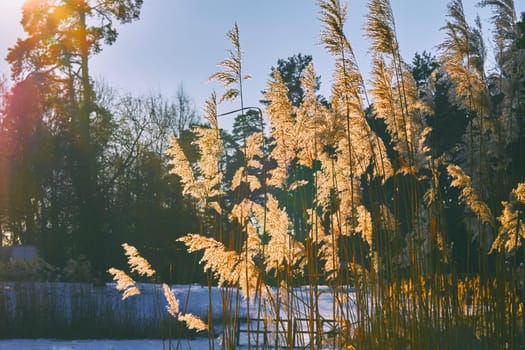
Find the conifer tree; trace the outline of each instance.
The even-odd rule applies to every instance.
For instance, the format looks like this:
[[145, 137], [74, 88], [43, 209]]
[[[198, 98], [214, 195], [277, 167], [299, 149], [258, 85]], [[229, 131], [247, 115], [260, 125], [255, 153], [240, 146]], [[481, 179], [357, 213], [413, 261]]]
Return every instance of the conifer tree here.
[[103, 43], [110, 45], [114, 43], [118, 34], [115, 28], [115, 22], [128, 23], [138, 19], [143, 0], [27, 0], [23, 7], [22, 26], [27, 36], [17, 40], [16, 44], [8, 51], [7, 60], [11, 65], [13, 81], [20, 83], [28, 79], [34, 79], [47, 87], [41, 103], [47, 108], [44, 112], [49, 118], [58, 120], [63, 132], [69, 136], [69, 147], [67, 159], [70, 176], [75, 191], [79, 222], [76, 240], [78, 252], [86, 254], [90, 259], [97, 270], [103, 270], [103, 251], [100, 247], [103, 241], [103, 235], [100, 220], [103, 210], [103, 200], [97, 190], [98, 165], [93, 136], [93, 120], [101, 117], [102, 111], [95, 105], [96, 98], [89, 70], [89, 58], [101, 51]]

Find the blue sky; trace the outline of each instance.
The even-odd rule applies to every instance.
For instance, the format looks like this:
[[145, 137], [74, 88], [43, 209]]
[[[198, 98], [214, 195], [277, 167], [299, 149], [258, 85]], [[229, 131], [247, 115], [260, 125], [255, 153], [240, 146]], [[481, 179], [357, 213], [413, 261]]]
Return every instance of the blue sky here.
[[[317, 73], [322, 76], [321, 94], [329, 95], [333, 60], [318, 43], [321, 25], [318, 19], [317, 0], [145, 0], [140, 21], [119, 27], [119, 37], [113, 46], [104, 48], [102, 52], [91, 60], [91, 72], [96, 79], [102, 78], [117, 89], [138, 94], [159, 91], [168, 96], [173, 96], [181, 83], [199, 109], [213, 88], [220, 91], [220, 86], [207, 81], [208, 76], [215, 71], [218, 63], [226, 57], [226, 50], [230, 45], [225, 34], [237, 22], [240, 28], [241, 45], [244, 52], [244, 71], [254, 77], [245, 84], [245, 105], [257, 105], [272, 67], [279, 58], [285, 58], [297, 53], [309, 54], [313, 56]], [[391, 0], [402, 52], [406, 61], [410, 62], [415, 52], [435, 51], [435, 46], [443, 39], [443, 33], [438, 30], [445, 22], [447, 0]], [[0, 73], [9, 74], [9, 67], [3, 59], [8, 50], [23, 33], [19, 24], [23, 0], [0, 0]], [[365, 76], [369, 68], [368, 44], [363, 35], [366, 7], [366, 0], [350, 0], [346, 30]], [[475, 7], [476, 0], [464, 0], [465, 11], [471, 22], [478, 12], [482, 18], [487, 18], [488, 10]], [[518, 12], [525, 11], [525, 0], [515, 1]], [[227, 105], [220, 107], [222, 113], [233, 106]], [[484, 21], [485, 28], [489, 29], [489, 23]]]

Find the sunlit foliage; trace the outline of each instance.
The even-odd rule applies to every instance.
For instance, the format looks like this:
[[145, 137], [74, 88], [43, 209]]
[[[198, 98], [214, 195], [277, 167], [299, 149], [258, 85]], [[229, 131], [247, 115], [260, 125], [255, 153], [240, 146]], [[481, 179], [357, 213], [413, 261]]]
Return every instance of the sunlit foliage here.
[[[467, 23], [461, 0], [452, 0], [448, 6], [448, 19], [444, 28], [446, 38], [440, 46], [439, 62], [429, 65], [424, 76], [413, 77], [413, 69], [402, 58], [397, 38], [393, 11], [388, 0], [372, 0], [368, 2], [366, 33], [371, 42], [372, 68], [369, 90], [364, 82], [351, 46], [343, 30], [348, 6], [335, 0], [319, 1], [322, 43], [335, 59], [332, 94], [327, 103], [321, 103], [316, 95], [316, 76], [313, 63], [305, 67], [301, 80], [302, 98], [299, 103], [290, 100], [288, 86], [278, 70], [274, 71], [265, 91], [266, 112], [270, 125], [270, 148], [267, 154], [262, 134], [256, 133], [244, 139], [243, 165], [238, 170], [227, 192], [265, 191], [257, 201], [244, 194], [213, 227], [205, 227], [202, 233], [185, 236], [182, 240], [191, 252], [202, 251], [204, 268], [212, 272], [221, 286], [240, 289], [246, 297], [263, 295], [264, 314], [276, 317], [302, 312], [294, 308], [292, 285], [307, 284], [310, 289], [327, 282], [343, 306], [348, 297], [336, 288], [349, 284], [356, 288], [356, 315], [352, 316], [334, 306], [334, 316], [345, 339], [336, 346], [359, 346], [363, 348], [418, 348], [459, 346], [462, 340], [454, 336], [455, 327], [466, 327], [472, 334], [465, 337], [467, 343], [500, 344], [504, 337], [514, 344], [521, 331], [515, 327], [522, 317], [523, 292], [505, 281], [500, 265], [511, 255], [515, 264], [523, 259], [522, 243], [523, 237], [522, 182], [512, 190], [510, 201], [499, 204], [500, 190], [510, 191], [520, 175], [505, 176], [505, 169], [510, 169], [514, 160], [506, 154], [507, 147], [518, 139], [521, 100], [501, 82], [495, 91], [493, 81], [521, 80], [521, 71], [515, 67], [524, 63], [516, 46], [516, 18], [512, 1], [483, 1], [481, 5], [493, 7], [500, 76], [489, 79], [486, 74], [486, 51], [479, 18], [472, 27]], [[468, 124], [465, 134], [455, 148], [433, 152], [436, 134], [429, 124], [444, 128], [431, 118], [441, 113], [442, 102], [435, 103], [444, 89], [449, 89], [448, 103], [464, 114]], [[229, 35], [235, 49], [221, 65], [227, 69], [211, 76], [225, 84], [227, 98], [242, 97], [242, 88], [231, 89], [232, 83], [242, 87], [240, 46], [236, 25]], [[486, 311], [469, 311], [465, 294], [476, 288], [483, 290], [474, 297], [481, 308], [498, 300], [499, 310], [513, 316], [491, 319]], [[311, 200], [302, 202], [302, 212], [290, 217], [284, 205], [302, 191], [312, 194]], [[462, 210], [461, 232], [448, 232], [451, 212], [448, 199], [455, 193], [456, 211]], [[458, 249], [466, 249], [467, 279], [463, 280], [455, 272]], [[238, 244], [227, 246], [220, 239], [232, 229]], [[316, 308], [315, 296], [300, 300], [311, 310]], [[454, 246], [459, 234], [466, 234], [464, 246]], [[184, 167], [173, 167], [173, 172], [185, 179]], [[312, 177], [296, 178], [299, 171], [307, 171]], [[307, 315], [312, 323], [318, 317], [311, 311]], [[220, 154], [216, 152], [213, 164], [221, 162]], [[248, 170], [263, 170], [257, 177]], [[501, 100], [494, 99], [492, 93], [501, 93]], [[487, 326], [479, 330], [477, 320]], [[180, 153], [175, 145], [170, 152]], [[198, 162], [192, 169], [198, 173]], [[213, 120], [210, 131], [217, 127]], [[266, 171], [266, 164], [275, 164]]]

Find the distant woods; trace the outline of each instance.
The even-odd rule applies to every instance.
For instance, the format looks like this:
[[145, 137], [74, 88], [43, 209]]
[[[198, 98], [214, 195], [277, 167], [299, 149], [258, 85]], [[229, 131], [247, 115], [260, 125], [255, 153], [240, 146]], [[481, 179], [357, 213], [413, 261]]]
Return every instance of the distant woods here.
[[192, 211], [185, 205], [178, 181], [169, 173], [165, 153], [170, 135], [187, 138], [189, 146], [192, 136], [184, 134], [191, 125], [199, 121], [197, 110], [181, 85], [172, 99], [157, 94], [134, 96], [117, 92], [105, 84], [92, 80], [89, 69], [90, 58], [117, 40], [116, 23], [128, 23], [139, 19], [142, 0], [76, 1], [26, 1], [23, 7], [22, 25], [25, 33], [8, 52], [7, 60], [11, 65], [11, 80], [3, 79], [0, 83], [1, 96], [0, 153], [0, 245], [32, 244], [37, 246], [42, 257], [49, 263], [62, 267], [76, 260], [87, 262], [93, 275], [101, 276], [108, 266], [119, 262], [116, 252], [123, 240], [133, 242], [167, 266], [172, 261], [174, 241], [177, 235], [193, 229]]
[[49, 110], [27, 115], [28, 101], [36, 99], [37, 89], [28, 85], [27, 80], [22, 84], [17, 82], [5, 97], [1, 128], [2, 147], [0, 152], [2, 181], [0, 189], [1, 202], [0, 213], [3, 245], [36, 244], [44, 261], [63, 268], [72, 261], [88, 262], [93, 273], [101, 273], [111, 264], [120, 264], [118, 252], [123, 241], [134, 242], [168, 271], [169, 265], [181, 257], [180, 251], [176, 253], [174, 241], [179, 235], [195, 228], [194, 215], [185, 203], [178, 180], [168, 173], [166, 152], [170, 135], [175, 135], [187, 140], [187, 150], [191, 149], [192, 136], [188, 127], [200, 121], [196, 107], [181, 85], [172, 98], [155, 93], [139, 96], [117, 92], [103, 82], [93, 82], [96, 113], [92, 114], [90, 134], [93, 166], [96, 170], [93, 191], [95, 209], [86, 214], [100, 226], [98, 236], [92, 246], [85, 245], [86, 239], [95, 239], [96, 234], [82, 232], [80, 225], [81, 206], [88, 204], [81, 200], [75, 189], [73, 177], [81, 175], [72, 171], [79, 155], [74, 149], [69, 116], [65, 115], [58, 120], [51, 119]]
[[[125, 263], [119, 249], [122, 242], [133, 244], [159, 269], [163, 279], [181, 282], [205, 280], [196, 256], [187, 254], [183, 244], [175, 241], [187, 233], [213, 235], [232, 251], [242, 251], [246, 236], [239, 223], [206, 206], [214, 203], [227, 213], [246, 199], [263, 206], [269, 193], [275, 200], [272, 211], [290, 220], [285, 231], [297, 241], [332, 259], [331, 270], [322, 277], [324, 281], [341, 278], [338, 269], [362, 258], [363, 267], [381, 270], [388, 278], [411, 271], [410, 258], [419, 260], [418, 271], [455, 269], [460, 274], [497, 270], [494, 261], [497, 254], [518, 264], [523, 261], [522, 232], [523, 213], [518, 184], [525, 180], [524, 16], [519, 21], [498, 1], [481, 1], [497, 10], [494, 25], [495, 68], [486, 72], [486, 52], [479, 23], [467, 24], [460, 1], [451, 1], [443, 30], [447, 37], [435, 54], [417, 53], [411, 63], [402, 61], [389, 7], [372, 6], [365, 31], [371, 43], [372, 74], [366, 85], [342, 27], [345, 11], [334, 11], [337, 1], [319, 3], [323, 11], [321, 40], [335, 60], [332, 97], [318, 96], [320, 77], [316, 75], [310, 55], [298, 54], [276, 62], [261, 101], [270, 120], [271, 136], [256, 137], [265, 129], [259, 111], [245, 109], [242, 101], [231, 132], [220, 129], [209, 115], [205, 121], [182, 86], [173, 97], [157, 94], [135, 96], [117, 91], [90, 76], [90, 59], [119, 38], [115, 25], [138, 21], [143, 0], [75, 1], [25, 1], [22, 23], [25, 34], [9, 51], [7, 59], [11, 66], [11, 79], [0, 79], [0, 245], [34, 244], [46, 262], [61, 267], [75, 260], [87, 261], [92, 275], [104, 276], [105, 269]], [[242, 82], [249, 77], [242, 73], [238, 26], [228, 34], [234, 45], [220, 72], [212, 76], [227, 87], [222, 100], [242, 98]], [[214, 180], [212, 197], [199, 196], [205, 206], [196, 208], [189, 186], [180, 176], [170, 173], [174, 159], [166, 154], [174, 135], [193, 172], [195, 183]], [[201, 139], [221, 141], [221, 152], [214, 158], [202, 150], [217, 151]], [[201, 167], [213, 164], [220, 177], [208, 176]], [[263, 244], [272, 237], [263, 231], [258, 238]], [[315, 243], [309, 235], [314, 226], [319, 234]], [[206, 108], [216, 107], [217, 100], [212, 98]]]

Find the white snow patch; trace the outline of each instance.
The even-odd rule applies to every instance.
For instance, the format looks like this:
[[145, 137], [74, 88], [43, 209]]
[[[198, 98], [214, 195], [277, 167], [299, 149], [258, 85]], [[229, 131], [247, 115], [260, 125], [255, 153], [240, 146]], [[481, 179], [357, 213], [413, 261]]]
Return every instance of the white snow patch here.
[[[170, 342], [166, 340], [165, 341], [159, 340], [65, 340], [43, 339], [13, 339], [11, 340], [0, 340], [0, 349], [5, 350], [97, 350], [147, 350], [170, 349]], [[191, 340], [181, 340], [178, 348], [177, 341], [172, 341], [173, 348], [177, 348], [182, 350], [191, 349], [195, 350], [208, 349], [210, 345], [207, 338]]]

